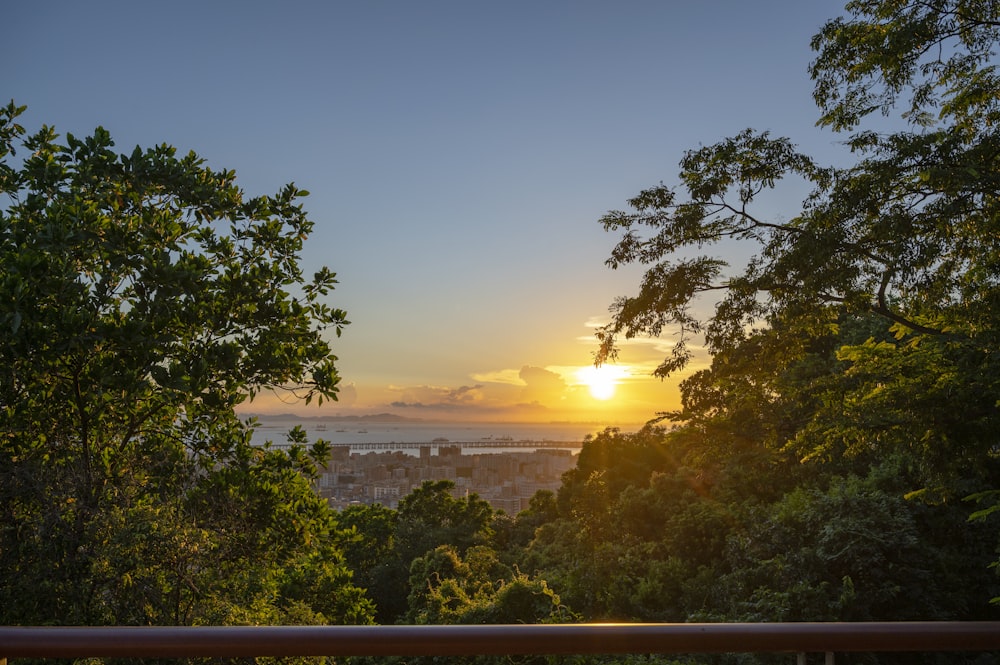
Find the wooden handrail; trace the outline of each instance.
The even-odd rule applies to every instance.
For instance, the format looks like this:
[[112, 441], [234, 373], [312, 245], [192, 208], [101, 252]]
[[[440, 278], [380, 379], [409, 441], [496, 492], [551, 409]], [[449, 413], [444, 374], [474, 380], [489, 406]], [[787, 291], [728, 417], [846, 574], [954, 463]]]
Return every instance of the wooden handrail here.
[[1000, 651], [1000, 622], [863, 622], [859, 623], [788, 623], [594, 624], [381, 626], [149, 627], [0, 627], [0, 658], [179, 657], [462, 655], [778, 652], [883, 652]]

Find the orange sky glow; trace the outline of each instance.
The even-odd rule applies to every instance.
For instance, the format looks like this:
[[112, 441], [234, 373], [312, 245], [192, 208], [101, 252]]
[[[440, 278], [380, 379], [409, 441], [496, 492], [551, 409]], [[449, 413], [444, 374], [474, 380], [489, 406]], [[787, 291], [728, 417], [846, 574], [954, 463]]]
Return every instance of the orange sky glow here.
[[[171, 3], [95, 3], [11, 3], [0, 48], [6, 98], [28, 106], [21, 122], [33, 132], [42, 123], [83, 138], [102, 125], [122, 153], [163, 143], [195, 152], [214, 169], [233, 169], [248, 196], [276, 193], [288, 181], [312, 193], [301, 203], [315, 227], [303, 246], [300, 268], [307, 277], [325, 265], [339, 280], [328, 305], [345, 310], [351, 323], [331, 344], [343, 382], [339, 402], [305, 406], [265, 392], [240, 407], [242, 413], [359, 416], [384, 413], [424, 420], [639, 425], [679, 405], [678, 375], [662, 382], [649, 374], [670, 352], [674, 331], [665, 328], [662, 339], [629, 339], [601, 382], [592, 368], [596, 327], [608, 323], [608, 307], [617, 297], [636, 294], [643, 266], [611, 270], [604, 264], [618, 238], [602, 229], [599, 219], [651, 185], [677, 185], [677, 166], [685, 151], [752, 128], [774, 130], [823, 162], [847, 150], [814, 122], [809, 37], [842, 9], [842, 0], [789, 3], [546, 2], [466, 3], [297, 3], [293, 12], [281, 3]], [[768, 197], [760, 217], [795, 215], [802, 197]], [[75, 44], [82, 33], [116, 36], [88, 41], [86, 49], [37, 48], [40, 24], [49, 44]], [[95, 85], [95, 72], [109, 72], [129, 85]], [[688, 372], [704, 367], [708, 358], [697, 352]]]
[[525, 365], [521, 367], [469, 373], [468, 382], [458, 387], [425, 383], [410, 385], [343, 382], [338, 401], [315, 407], [280, 399], [277, 395], [265, 393], [245, 404], [241, 410], [249, 413], [268, 414], [292, 413], [315, 416], [359, 416], [377, 413], [389, 413], [410, 418], [434, 420], [497, 422], [585, 422], [606, 425], [636, 425], [646, 422], [658, 412], [679, 407], [678, 376], [662, 382], [649, 374], [663, 356], [640, 353], [631, 347], [622, 353], [621, 361], [596, 368], [592, 365]]

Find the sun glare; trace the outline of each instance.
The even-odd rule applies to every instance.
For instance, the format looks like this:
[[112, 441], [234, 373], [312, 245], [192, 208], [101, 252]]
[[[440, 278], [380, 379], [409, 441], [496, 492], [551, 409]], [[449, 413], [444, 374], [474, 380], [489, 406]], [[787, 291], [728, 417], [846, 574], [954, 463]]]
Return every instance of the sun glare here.
[[591, 396], [599, 400], [608, 400], [614, 397], [618, 381], [623, 373], [617, 368], [606, 366], [598, 367], [591, 366], [582, 368], [577, 372], [580, 382], [588, 386]]

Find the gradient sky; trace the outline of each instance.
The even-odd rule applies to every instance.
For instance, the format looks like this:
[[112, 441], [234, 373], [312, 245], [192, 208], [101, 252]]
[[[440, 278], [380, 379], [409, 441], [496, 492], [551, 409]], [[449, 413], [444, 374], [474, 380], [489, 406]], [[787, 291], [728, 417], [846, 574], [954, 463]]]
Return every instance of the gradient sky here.
[[[600, 216], [650, 185], [674, 182], [682, 152], [752, 127], [788, 137], [819, 158], [841, 154], [838, 137], [814, 127], [818, 114], [811, 100], [809, 39], [826, 19], [842, 14], [840, 2], [659, 1], [351, 2], [136, 2], [16, 0], [5, 4], [0, 56], [0, 98], [29, 106], [21, 121], [30, 131], [45, 123], [81, 136], [104, 125], [123, 152], [164, 142], [199, 153], [212, 167], [234, 169], [247, 194], [273, 193], [288, 181], [312, 192], [305, 205], [317, 226], [303, 257], [307, 272], [328, 264], [341, 281], [330, 303], [347, 310], [352, 324], [335, 346], [345, 384], [340, 403], [302, 411], [313, 415], [388, 412], [419, 418], [640, 422], [677, 405], [676, 379], [662, 382], [648, 377], [673, 340], [641, 340], [622, 349], [614, 398], [595, 399], [577, 372], [592, 363], [594, 325], [608, 321], [607, 307], [615, 296], [635, 292], [640, 270], [610, 271], [603, 263], [616, 240], [597, 224]], [[793, 217], [799, 200], [776, 197], [771, 214]], [[252, 409], [291, 412], [292, 407], [259, 398]]]

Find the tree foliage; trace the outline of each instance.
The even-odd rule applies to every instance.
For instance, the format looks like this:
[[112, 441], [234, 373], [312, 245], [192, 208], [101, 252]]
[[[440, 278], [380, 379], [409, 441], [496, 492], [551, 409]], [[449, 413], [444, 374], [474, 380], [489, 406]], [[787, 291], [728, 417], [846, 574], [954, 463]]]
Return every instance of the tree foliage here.
[[[83, 139], [68, 134], [62, 142], [50, 126], [29, 135], [16, 121], [25, 108], [10, 103], [0, 115], [0, 329], [0, 579], [4, 579], [3, 623], [229, 623], [303, 621], [367, 621], [371, 612], [340, 558], [334, 515], [312, 490], [311, 480], [328, 450], [320, 443], [307, 450], [303, 432], [293, 432], [289, 454], [250, 445], [251, 425], [240, 420], [233, 408], [267, 389], [309, 401], [335, 398], [338, 378], [328, 337], [347, 323], [344, 313], [325, 304], [336, 278], [325, 268], [306, 280], [297, 259], [312, 225], [298, 200], [307, 193], [289, 184], [274, 196], [245, 197], [232, 171], [210, 169], [195, 153], [180, 157], [167, 144], [119, 155], [104, 128]], [[318, 597], [315, 590], [326, 587], [332, 595]]]
[[993, 59], [1000, 13], [994, 3], [981, 0], [948, 0], [936, 2], [922, 2], [891, 0], [853, 0], [846, 5], [851, 17], [829, 20], [812, 40], [812, 47], [819, 54], [809, 69], [815, 81], [814, 99], [823, 113], [819, 122], [838, 130], [853, 129], [874, 111], [887, 115], [899, 109], [905, 118], [917, 125], [930, 125], [943, 119], [957, 125], [986, 126], [996, 119], [998, 82]]
[[408, 604], [407, 623], [424, 624], [472, 624], [491, 623], [502, 624], [561, 622], [573, 618], [544, 580], [536, 580], [500, 562], [495, 550], [487, 546], [478, 546], [468, 549], [463, 558], [451, 545], [442, 545], [416, 559], [411, 566], [410, 593]]
[[[988, 565], [995, 554], [989, 525], [967, 521], [975, 509], [965, 501], [908, 501], [908, 491], [923, 482], [918, 453], [869, 455], [803, 464], [758, 442], [754, 456], [714, 432], [685, 427], [669, 431], [654, 428], [632, 434], [610, 431], [585, 443], [576, 473], [568, 473], [559, 494], [559, 513], [540, 526], [520, 558], [519, 567], [546, 581], [568, 609], [591, 621], [770, 621], [964, 620], [996, 618], [988, 600], [1000, 591], [1000, 581]], [[1000, 475], [995, 466], [967, 489], [989, 487]], [[640, 465], [650, 472], [635, 473]]]
[[[979, 1], [858, 0], [847, 3], [847, 16], [828, 21], [811, 42], [817, 57], [810, 66], [820, 124], [840, 133], [851, 154], [848, 165], [825, 166], [784, 138], [752, 129], [684, 154], [675, 186], [659, 184], [629, 200], [630, 211], [610, 211], [600, 222], [619, 237], [606, 264], [613, 268], [636, 263], [646, 268], [636, 294], [615, 300], [610, 323], [598, 331], [598, 363], [615, 358], [622, 338], [674, 332], [678, 342], [654, 373], [662, 378], [686, 368], [703, 339], [712, 364], [682, 379], [682, 409], [659, 414], [676, 422], [674, 431], [608, 432], [588, 442], [559, 493], [559, 517], [540, 527], [525, 556], [571, 607], [587, 616], [667, 620], [833, 620], [986, 617], [998, 584], [988, 562], [995, 557], [995, 530], [966, 520], [995, 520], [999, 462], [994, 434], [1000, 430], [1000, 383], [996, 357], [1000, 318], [1000, 243], [998, 103], [1000, 88], [995, 69], [1000, 5]], [[786, 217], [760, 211], [787, 186], [806, 187], [809, 194]], [[747, 264], [730, 266], [708, 249], [746, 250]], [[965, 496], [986, 505], [977, 512]]]
[[[648, 266], [637, 295], [616, 300], [610, 323], [599, 331], [598, 363], [616, 356], [619, 339], [677, 329], [678, 343], [655, 372], [662, 378], [687, 366], [692, 340], [704, 339], [713, 364], [681, 382], [683, 410], [660, 415], [701, 427], [733, 422], [776, 449], [794, 451], [804, 458], [867, 454], [878, 448], [917, 449], [929, 490], [960, 492], [966, 479], [996, 459], [993, 433], [1000, 427], [1000, 394], [995, 353], [1000, 334], [1000, 183], [997, 179], [1000, 138], [996, 131], [998, 86], [992, 54], [1000, 34], [1000, 10], [994, 2], [861, 0], [847, 4], [849, 16], [828, 21], [811, 42], [818, 55], [811, 66], [821, 123], [844, 133], [855, 160], [846, 167], [821, 166], [786, 139], [751, 130], [684, 155], [677, 188], [659, 185], [629, 200], [633, 212], [610, 211], [601, 221], [605, 228], [622, 234], [607, 263], [613, 268], [633, 262]], [[812, 190], [789, 219], [758, 214], [760, 196], [789, 179], [806, 183]], [[719, 257], [696, 253], [706, 247], [736, 241], [753, 252], [745, 267], [728, 267]], [[899, 110], [891, 131], [882, 134], [864, 126], [875, 111], [890, 115]], [[776, 409], [787, 416], [763, 432], [761, 416]]]
[[455, 484], [449, 480], [424, 482], [401, 500], [396, 511], [377, 504], [347, 508], [341, 515], [340, 523], [352, 530], [357, 539], [346, 548], [348, 563], [375, 603], [379, 623], [397, 623], [418, 612], [414, 608], [424, 583], [418, 571], [427, 565], [425, 560], [443, 546], [456, 557], [464, 557], [469, 549], [480, 547], [492, 552], [496, 547], [493, 528], [494, 512], [487, 502], [474, 494], [458, 498], [453, 495]]
[[[689, 151], [680, 162], [679, 189], [660, 184], [629, 200], [632, 212], [610, 211], [601, 221], [605, 228], [622, 234], [607, 263], [613, 268], [630, 263], [649, 265], [638, 294], [615, 301], [612, 322], [599, 332], [598, 362], [614, 357], [619, 336], [658, 335], [668, 326], [679, 329], [680, 340], [656, 373], [663, 377], [683, 367], [690, 358], [690, 337], [704, 334], [710, 352], [718, 353], [743, 342], [753, 327], [791, 320], [810, 326], [835, 321], [839, 316], [873, 313], [914, 334], [942, 336], [984, 352], [995, 347], [1000, 255], [996, 172], [999, 141], [995, 128], [998, 85], [990, 55], [996, 42], [1000, 15], [994, 3], [957, 0], [931, 3], [886, 0], [848, 3], [851, 18], [829, 21], [812, 42], [819, 55], [812, 65], [822, 122], [839, 130], [854, 129], [876, 108], [890, 114], [902, 94], [911, 100], [902, 120], [916, 125], [886, 134], [860, 129], [846, 139], [858, 159], [849, 167], [825, 167], [796, 149], [790, 140], [750, 130], [716, 144]], [[767, 218], [755, 212], [759, 197], [786, 179], [806, 182], [813, 190], [790, 219]], [[696, 254], [705, 247], [735, 241], [757, 248], [744, 269], [730, 269], [717, 257]], [[691, 310], [699, 297], [714, 293], [721, 298], [706, 319]]]

